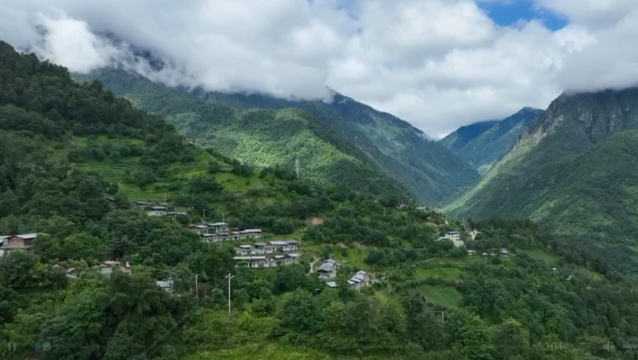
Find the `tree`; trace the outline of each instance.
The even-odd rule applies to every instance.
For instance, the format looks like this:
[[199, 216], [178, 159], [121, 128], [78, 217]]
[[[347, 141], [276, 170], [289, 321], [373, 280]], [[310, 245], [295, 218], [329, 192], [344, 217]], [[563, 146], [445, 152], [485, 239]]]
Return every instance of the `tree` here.
[[62, 244], [61, 257], [65, 259], [71, 259], [78, 260], [83, 259], [89, 262], [96, 262], [102, 259], [104, 252], [104, 244], [97, 238], [85, 233], [76, 233], [64, 239]]

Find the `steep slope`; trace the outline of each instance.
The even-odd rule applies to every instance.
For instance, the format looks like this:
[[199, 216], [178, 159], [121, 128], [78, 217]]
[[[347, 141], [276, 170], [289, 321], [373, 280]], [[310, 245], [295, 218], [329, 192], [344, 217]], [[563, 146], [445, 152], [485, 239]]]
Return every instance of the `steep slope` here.
[[563, 234], [575, 236], [600, 246], [602, 251], [624, 270], [638, 271], [635, 261], [635, 252], [629, 247], [637, 245], [633, 236], [638, 230], [636, 215], [638, 173], [635, 169], [638, 159], [638, 133], [634, 129], [638, 128], [638, 89], [570, 95], [563, 94], [552, 103], [547, 111], [536, 118], [512, 150], [499, 161], [474, 188], [444, 209], [461, 216], [485, 217], [495, 213], [531, 216]]
[[[509, 151], [515, 144], [517, 140], [524, 130], [543, 110], [526, 107], [509, 117], [495, 123], [488, 129], [468, 140], [462, 147], [452, 148], [456, 154], [471, 165], [481, 174], [485, 174], [493, 164]], [[483, 124], [483, 123], [472, 124], [474, 125]]]
[[[479, 177], [478, 173], [470, 166], [443, 146], [430, 140], [419, 130], [392, 115], [380, 112], [335, 92], [331, 103], [320, 101], [293, 101], [257, 94], [250, 95], [213, 93], [180, 89], [172, 89], [117, 70], [102, 70], [91, 75], [99, 79], [116, 93], [130, 99], [137, 106], [166, 115], [171, 115], [174, 125], [182, 121], [186, 112], [190, 113], [192, 126], [199, 121], [207, 121], [206, 117], [190, 108], [186, 109], [181, 106], [186, 96], [213, 107], [228, 106], [242, 110], [267, 109], [279, 110], [289, 108], [301, 109], [332, 129], [343, 139], [355, 149], [358, 154], [362, 153], [367, 156], [357, 158], [378, 168], [404, 186], [420, 200], [433, 204], [440, 204], [454, 197], [477, 181]], [[201, 141], [212, 134], [200, 130], [190, 133], [196, 140]], [[247, 154], [241, 153], [232, 154], [243, 159]], [[262, 130], [266, 130], [268, 124], [264, 122]]]
[[[138, 75], [116, 70], [106, 70], [98, 73], [100, 80], [117, 94], [122, 95], [138, 107], [163, 116], [183, 134], [203, 147], [213, 148], [225, 156], [232, 157], [252, 166], [265, 167], [280, 167], [292, 172], [295, 168], [295, 161], [299, 159], [300, 175], [317, 181], [340, 182], [370, 193], [407, 197], [408, 192], [404, 190], [388, 176], [377, 170], [377, 166], [361, 151], [330, 128], [302, 111], [295, 109], [272, 110], [268, 109], [237, 109], [224, 104], [203, 102], [167, 87], [156, 84]], [[75, 76], [79, 80], [93, 78]]]
[[498, 120], [487, 121], [479, 122], [464, 126], [462, 126], [439, 141], [444, 146], [456, 153], [472, 140], [481, 135], [498, 123]]

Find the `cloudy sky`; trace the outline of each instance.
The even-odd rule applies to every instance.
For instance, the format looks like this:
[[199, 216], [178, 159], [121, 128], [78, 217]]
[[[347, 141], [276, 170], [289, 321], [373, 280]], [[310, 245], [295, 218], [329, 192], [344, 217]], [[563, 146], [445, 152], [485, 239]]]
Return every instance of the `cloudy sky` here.
[[[71, 71], [85, 72], [117, 62], [158, 81], [224, 91], [260, 91], [283, 97], [320, 98], [326, 95], [325, 85], [355, 99], [403, 118], [433, 137], [440, 137], [462, 125], [482, 120], [502, 118], [525, 106], [545, 108], [562, 90], [587, 91], [638, 85], [638, 48], [634, 43], [638, 35], [638, 0], [188, 0], [3, 0], [0, 16], [0, 38], [21, 49], [32, 48], [40, 56], [69, 67]], [[126, 45], [111, 45], [92, 33], [111, 32], [129, 43], [146, 48], [173, 65], [156, 74], [146, 64], [132, 61]]]

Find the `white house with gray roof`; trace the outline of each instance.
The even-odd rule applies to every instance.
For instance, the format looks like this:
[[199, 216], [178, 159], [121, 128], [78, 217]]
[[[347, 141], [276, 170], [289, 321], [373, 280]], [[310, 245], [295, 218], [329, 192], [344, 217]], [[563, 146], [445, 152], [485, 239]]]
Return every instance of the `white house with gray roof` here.
[[325, 279], [330, 279], [335, 278], [337, 274], [338, 264], [336, 261], [332, 259], [328, 259], [323, 262], [319, 267], [317, 271], [319, 275], [320, 278]]
[[369, 286], [370, 284], [370, 279], [368, 275], [365, 271], [358, 271], [349, 281], [348, 279], [348, 284], [349, 284], [356, 289], [359, 289], [364, 286]]

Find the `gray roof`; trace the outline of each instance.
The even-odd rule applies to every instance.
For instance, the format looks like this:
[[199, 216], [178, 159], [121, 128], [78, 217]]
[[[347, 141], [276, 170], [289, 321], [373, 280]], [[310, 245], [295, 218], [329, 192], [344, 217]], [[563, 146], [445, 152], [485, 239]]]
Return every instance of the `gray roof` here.
[[34, 239], [39, 235], [42, 233], [29, 233], [27, 234], [19, 234], [4, 236], [0, 236], [0, 240], [3, 240], [12, 237], [18, 237], [27, 240]]
[[214, 227], [223, 226], [227, 226], [228, 224], [224, 222], [217, 222], [213, 223], [211, 223], [208, 225]]
[[333, 281], [334, 282], [329, 282], [325, 283], [330, 287], [333, 288], [337, 287], [337, 283]]
[[335, 263], [333, 262], [323, 262], [318, 269], [319, 272], [332, 272], [335, 267]]

